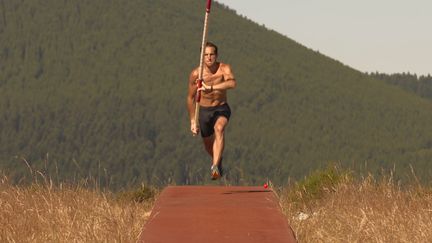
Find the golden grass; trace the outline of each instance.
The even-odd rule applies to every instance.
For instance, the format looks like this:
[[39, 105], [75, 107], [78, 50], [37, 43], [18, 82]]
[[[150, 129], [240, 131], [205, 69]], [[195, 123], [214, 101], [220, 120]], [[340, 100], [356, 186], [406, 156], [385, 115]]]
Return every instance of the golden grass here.
[[378, 182], [370, 176], [359, 182], [347, 178], [336, 185], [326, 188], [320, 196], [314, 199], [306, 198], [301, 190], [293, 191], [285, 190], [280, 193], [281, 205], [286, 214], [299, 242], [432, 242], [432, 191], [419, 185], [406, 188], [402, 188], [394, 184], [392, 180], [388, 178]]
[[117, 200], [113, 194], [85, 188], [81, 186], [65, 186], [55, 187], [48, 183], [25, 186], [12, 186], [4, 176], [0, 182], [0, 242], [136, 242], [152, 207], [151, 202], [143, 203], [136, 203], [130, 200]]
[[[371, 176], [359, 181], [353, 180], [348, 174], [329, 170], [314, 175], [300, 187], [288, 187], [278, 191], [281, 205], [299, 242], [432, 242], [432, 189], [423, 187], [418, 184], [414, 186], [401, 188], [389, 178], [377, 181]], [[116, 199], [116, 195], [94, 189], [87, 189], [82, 186], [64, 186], [54, 187], [49, 182], [35, 183], [29, 186], [12, 186], [4, 176], [0, 181], [0, 242], [137, 242], [154, 200], [138, 203], [134, 202], [132, 198], [139, 198], [135, 193], [117, 194], [122, 196], [123, 200]]]

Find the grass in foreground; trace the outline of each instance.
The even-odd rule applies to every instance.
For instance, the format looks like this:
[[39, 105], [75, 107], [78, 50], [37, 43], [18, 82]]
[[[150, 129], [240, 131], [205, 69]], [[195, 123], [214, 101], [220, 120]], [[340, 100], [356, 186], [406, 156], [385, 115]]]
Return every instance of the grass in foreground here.
[[391, 176], [377, 181], [372, 176], [359, 180], [354, 180], [348, 173], [332, 168], [314, 173], [309, 177], [290, 188], [285, 189], [280, 192], [281, 205], [296, 235], [299, 242], [432, 242], [432, 190], [418, 185], [403, 188], [394, 183]]
[[[277, 190], [284, 213], [286, 214], [299, 242], [432, 242], [432, 189], [418, 185], [400, 187], [393, 181], [391, 176], [377, 181], [372, 176], [359, 180], [352, 179], [350, 173], [334, 167], [330, 167], [325, 170], [315, 172], [293, 186]], [[55, 187], [48, 183], [39, 184], [35, 183], [29, 186], [12, 186], [4, 176], [0, 181], [0, 242], [136, 242], [147, 219], [157, 193], [144, 186], [134, 191], [116, 194], [88, 189], [81, 186], [65, 186]]]
[[141, 189], [133, 193], [124, 193], [119, 196], [110, 193], [85, 188], [81, 186], [65, 186], [55, 187], [47, 183], [42, 185], [38, 184], [27, 186], [14, 186], [9, 183], [6, 177], [3, 177], [0, 182], [0, 242], [136, 242], [152, 207], [153, 199], [146, 197], [148, 190]]

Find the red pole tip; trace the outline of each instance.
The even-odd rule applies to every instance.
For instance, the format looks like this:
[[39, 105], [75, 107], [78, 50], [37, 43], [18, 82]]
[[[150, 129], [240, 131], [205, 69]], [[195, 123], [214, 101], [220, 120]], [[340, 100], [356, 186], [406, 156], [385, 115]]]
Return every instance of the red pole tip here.
[[211, 4], [211, 0], [207, 0], [207, 4], [206, 11], [208, 14], [210, 12]]

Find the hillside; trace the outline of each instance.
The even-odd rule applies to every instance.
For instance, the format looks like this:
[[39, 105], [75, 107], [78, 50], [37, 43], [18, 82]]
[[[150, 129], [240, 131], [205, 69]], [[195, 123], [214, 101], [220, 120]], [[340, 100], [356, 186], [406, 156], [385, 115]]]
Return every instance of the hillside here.
[[428, 75], [426, 76], [422, 75], [418, 77], [416, 74], [404, 73], [400, 73], [388, 74], [375, 72], [368, 74], [370, 77], [382, 80], [387, 82], [387, 83], [395, 85], [400, 87], [407, 91], [414, 93], [421, 97], [428, 99], [432, 99], [432, 76]]
[[[176, 1], [116, 1], [63, 1], [49, 0], [27, 1], [2, 1], [0, 16], [0, 166], [16, 181], [28, 175], [27, 161], [32, 168], [50, 176], [56, 181], [95, 177], [103, 185], [118, 188], [143, 182], [158, 185], [207, 183], [210, 160], [204, 152], [200, 139], [190, 136], [185, 101], [189, 71], [198, 64], [205, 2], [188, 0]], [[285, 184], [289, 178], [299, 179], [313, 169], [334, 161], [361, 171], [379, 172], [381, 168], [395, 167], [399, 176], [405, 176], [411, 163], [419, 176], [426, 181], [430, 180], [429, 159], [432, 155], [432, 103], [401, 89], [372, 78], [238, 15], [233, 11], [214, 3], [210, 20], [209, 39], [220, 47], [220, 60], [231, 64], [238, 82], [237, 89], [228, 93], [233, 115], [227, 133], [227, 143], [224, 161], [229, 170], [229, 184], [248, 184], [261, 183], [267, 177], [279, 184]]]

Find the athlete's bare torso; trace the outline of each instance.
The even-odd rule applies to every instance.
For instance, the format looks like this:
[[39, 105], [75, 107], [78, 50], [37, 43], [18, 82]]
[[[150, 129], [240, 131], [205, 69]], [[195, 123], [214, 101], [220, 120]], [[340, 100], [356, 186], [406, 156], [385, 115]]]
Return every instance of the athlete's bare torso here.
[[[203, 80], [207, 86], [213, 86], [213, 87], [224, 82], [235, 79], [228, 64], [222, 63], [215, 63], [214, 67], [210, 68], [204, 68], [203, 73]], [[211, 91], [205, 91], [201, 92], [201, 97], [200, 106], [206, 107], [217, 106], [227, 103], [227, 89], [214, 89]], [[195, 74], [198, 79], [198, 67], [193, 72], [193, 77]], [[210, 70], [213, 68], [215, 71]]]

